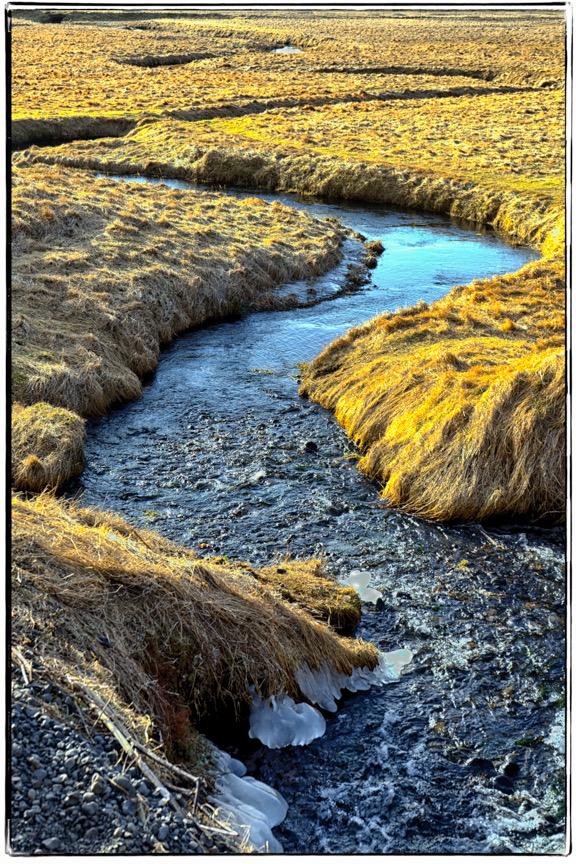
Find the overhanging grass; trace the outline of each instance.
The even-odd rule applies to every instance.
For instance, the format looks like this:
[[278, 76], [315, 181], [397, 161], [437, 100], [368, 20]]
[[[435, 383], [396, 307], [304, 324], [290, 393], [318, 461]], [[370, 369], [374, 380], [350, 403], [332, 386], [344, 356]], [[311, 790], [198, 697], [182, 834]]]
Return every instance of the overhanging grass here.
[[186, 744], [192, 724], [206, 716], [228, 711], [231, 723], [246, 715], [251, 701], [251, 687], [266, 697], [285, 690], [299, 701], [305, 701], [294, 676], [304, 664], [318, 670], [325, 662], [348, 674], [355, 666], [375, 666], [379, 654], [372, 644], [337, 636], [328, 626], [314, 619], [302, 606], [323, 614], [320, 605], [342, 606], [348, 616], [351, 592], [322, 577], [317, 562], [284, 565], [293, 584], [300, 583], [299, 597], [286, 602], [264, 585], [275, 583], [268, 572], [250, 571], [230, 563], [212, 563], [150, 531], [136, 530], [116, 516], [62, 502], [47, 494], [26, 500], [16, 495], [12, 501], [14, 638], [36, 640], [36, 655], [56, 675], [71, 667], [100, 677], [138, 712], [150, 714], [173, 753]]

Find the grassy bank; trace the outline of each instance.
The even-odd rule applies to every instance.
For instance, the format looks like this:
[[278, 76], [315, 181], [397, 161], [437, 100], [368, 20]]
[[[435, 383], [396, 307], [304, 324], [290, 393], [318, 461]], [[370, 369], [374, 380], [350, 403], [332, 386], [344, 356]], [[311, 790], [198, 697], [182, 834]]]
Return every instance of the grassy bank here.
[[[141, 393], [141, 376], [155, 367], [160, 346], [180, 330], [244, 310], [278, 308], [277, 285], [322, 272], [338, 262], [345, 230], [255, 198], [231, 202], [222, 195], [118, 183], [89, 176], [77, 168], [288, 191], [431, 210], [482, 223], [542, 251], [543, 260], [514, 273], [454, 288], [444, 300], [383, 315], [337, 340], [308, 367], [301, 392], [331, 409], [364, 451], [360, 468], [382, 483], [387, 503], [439, 520], [499, 516], [561, 520], [563, 515], [564, 163], [564, 23], [560, 12], [234, 11], [182, 15], [66, 10], [50, 13], [22, 10], [14, 15], [12, 43], [13, 142], [18, 146], [70, 140], [60, 148], [30, 148], [14, 157], [13, 234], [13, 484], [24, 491], [57, 486], [81, 469], [85, 418]], [[96, 513], [38, 495], [14, 498], [13, 638], [18, 651], [34, 653], [64, 687], [72, 671], [115, 706], [144, 742], [153, 722], [174, 757], [197, 762], [204, 747], [193, 726], [213, 714], [245, 715], [251, 685], [264, 695], [283, 689], [300, 698], [294, 674], [302, 663], [317, 669], [325, 659], [340, 669], [376, 662], [374, 648], [336, 636], [324, 622], [348, 630], [359, 620], [358, 597], [325, 577], [316, 561], [259, 569], [218, 559], [202, 561], [154, 533], [138, 532], [114, 515]], [[302, 54], [270, 54], [286, 42], [301, 48]]]
[[[562, 14], [541, 12], [505, 13], [452, 12], [421, 14], [380, 11], [343, 13], [231, 11], [193, 17], [178, 14], [125, 16], [120, 13], [64, 12], [61, 23], [37, 24], [38, 15], [22, 10], [15, 13], [12, 37], [13, 91], [13, 118], [55, 119], [89, 115], [123, 117], [204, 106], [288, 97], [303, 103], [323, 95], [345, 101], [348, 95], [409, 88], [441, 90], [458, 84], [476, 86], [488, 81], [497, 86], [562, 87], [564, 75]], [[302, 49], [303, 54], [279, 55], [269, 52], [287, 43]]]
[[300, 392], [330, 409], [365, 453], [357, 466], [382, 484], [385, 502], [432, 519], [480, 519], [502, 516], [562, 521], [565, 505], [564, 320], [562, 310], [564, 290], [562, 262], [558, 260], [528, 265], [516, 274], [479, 281], [453, 290], [448, 297], [433, 304], [421, 304], [381, 316], [332, 343], [308, 368]]
[[[469, 175], [451, 172], [445, 156], [445, 173], [378, 164], [358, 154], [345, 162], [317, 147], [317, 153], [304, 155], [302, 143], [283, 151], [270, 130], [267, 141], [254, 121], [251, 149], [237, 149], [248, 129], [244, 122], [216, 121], [205, 124], [166, 120], [140, 126], [121, 141], [107, 140], [63, 145], [47, 155], [32, 150], [23, 158], [62, 166], [173, 177], [217, 184], [254, 185], [267, 188], [436, 210], [492, 226], [517, 241], [530, 243], [544, 251], [544, 260], [515, 274], [454, 289], [444, 301], [388, 314], [334, 342], [308, 369], [300, 392], [330, 409], [366, 453], [359, 466], [382, 484], [386, 502], [434, 519], [481, 519], [498, 516], [561, 520], [564, 512], [564, 239], [561, 171], [556, 144], [544, 159], [537, 149], [530, 154], [528, 138], [516, 156], [523, 172], [510, 181], [510, 160], [491, 166], [496, 181], [490, 184], [481, 170], [485, 156], [471, 154]], [[215, 137], [221, 142], [233, 141], [237, 147], [204, 148], [198, 141]], [[279, 116], [277, 124], [269, 119], [269, 130], [279, 129], [278, 141], [287, 130], [286, 118]], [[525, 116], [527, 102], [516, 96], [517, 114]], [[380, 112], [365, 137], [377, 134]], [[350, 137], [350, 121], [340, 130], [344, 141]], [[322, 113], [328, 130], [335, 122]], [[557, 96], [548, 99], [559, 108]]]
[[320, 618], [348, 628], [359, 621], [359, 601], [355, 592], [326, 578], [319, 562], [284, 562], [279, 574], [276, 566], [260, 570], [221, 559], [203, 559], [151, 531], [137, 531], [117, 516], [63, 503], [49, 494], [27, 499], [17, 496], [13, 500], [12, 634], [15, 647], [26, 654], [32, 645], [36, 662], [43, 664], [50, 676], [65, 686], [69, 672], [111, 701], [141, 735], [148, 714], [173, 758], [194, 760], [195, 725], [204, 718], [221, 714], [237, 720], [247, 715], [251, 700], [250, 687], [267, 697], [285, 690], [300, 701], [304, 700], [294, 676], [305, 663], [317, 670], [325, 661], [348, 673], [357, 665], [375, 667], [378, 655], [374, 645], [336, 635]]
[[[235, 201], [216, 194], [117, 183], [43, 166], [25, 167], [25, 157], [15, 158], [13, 179], [12, 398], [26, 407], [14, 429], [14, 481], [20, 489], [39, 489], [44, 479], [67, 480], [81, 463], [80, 418], [102, 413], [113, 403], [140, 396], [142, 375], [156, 367], [160, 346], [184, 329], [250, 309], [280, 308], [291, 300], [277, 298], [276, 289], [283, 282], [316, 276], [341, 260], [340, 246], [347, 235], [343, 229], [277, 204], [269, 205], [257, 199]], [[63, 424], [75, 435], [62, 435]], [[47, 412], [46, 405], [63, 410]]]

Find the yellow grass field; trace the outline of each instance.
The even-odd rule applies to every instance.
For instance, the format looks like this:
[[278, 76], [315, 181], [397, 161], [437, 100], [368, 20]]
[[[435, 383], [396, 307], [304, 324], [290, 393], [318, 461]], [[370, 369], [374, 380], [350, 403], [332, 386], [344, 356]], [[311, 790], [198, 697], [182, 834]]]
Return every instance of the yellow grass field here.
[[[284, 191], [438, 211], [493, 227], [508, 239], [536, 247], [544, 257], [518, 272], [453, 288], [446, 298], [377, 317], [334, 341], [307, 369], [300, 392], [329, 409], [364, 451], [358, 467], [382, 485], [385, 503], [434, 520], [506, 518], [562, 522], [565, 510], [564, 367], [564, 245], [565, 39], [563, 14], [556, 11], [200, 11], [185, 13], [128, 11], [18, 10], [11, 15], [13, 185], [12, 202], [12, 428], [14, 645], [23, 652], [30, 648], [63, 685], [73, 669], [118, 710], [143, 741], [149, 717], [162, 731], [171, 756], [193, 763], [204, 746], [193, 730], [197, 719], [226, 710], [245, 713], [251, 684], [265, 695], [282, 689], [299, 696], [294, 674], [303, 662], [315, 669], [327, 660], [340, 670], [377, 662], [374, 647], [336, 634], [359, 621], [359, 601], [354, 591], [338, 588], [317, 562], [289, 562], [280, 585], [272, 567], [259, 570], [244, 562], [202, 561], [156, 534], [137, 531], [115, 515], [80, 509], [49, 493], [82, 470], [86, 419], [141, 393], [142, 375], [155, 367], [161, 345], [186, 328], [249, 309], [279, 309], [278, 288], [286, 281], [321, 274], [339, 261], [347, 229], [254, 197], [233, 203], [222, 193], [118, 183], [93, 172], [187, 179], [208, 184]], [[97, 643], [102, 614], [118, 647], [117, 662]], [[218, 649], [197, 680], [193, 657], [209, 657], [206, 633], [217, 634]], [[271, 53], [288, 43], [302, 53]]]

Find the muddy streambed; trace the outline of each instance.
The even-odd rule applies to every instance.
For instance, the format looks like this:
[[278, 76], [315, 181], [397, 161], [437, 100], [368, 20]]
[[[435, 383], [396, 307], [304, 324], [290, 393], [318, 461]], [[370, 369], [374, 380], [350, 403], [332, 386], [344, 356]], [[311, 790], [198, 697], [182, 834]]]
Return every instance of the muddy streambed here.
[[333, 217], [386, 247], [370, 282], [361, 291], [343, 295], [346, 265], [358, 260], [359, 245], [349, 242], [344, 264], [313, 284], [294, 286], [305, 298], [338, 295], [312, 306], [281, 312], [258, 313], [189, 331], [166, 348], [140, 399], [89, 424], [85, 472], [68, 492], [90, 505], [113, 509], [137, 525], [150, 526], [204, 554], [217, 554], [258, 563], [323, 554], [328, 570], [342, 579], [353, 569], [369, 570], [383, 597], [377, 607], [366, 605], [358, 633], [386, 650], [406, 645], [415, 653], [400, 682], [343, 699], [336, 714], [328, 715], [327, 734], [308, 746], [271, 750], [234, 731], [219, 730], [216, 742], [247, 763], [249, 772], [278, 789], [290, 804], [286, 821], [274, 831], [287, 853], [418, 853], [555, 852], [563, 850], [564, 634], [565, 630], [564, 537], [562, 530], [510, 525], [437, 526], [380, 508], [377, 488], [355, 471], [356, 450], [328, 412], [298, 397], [297, 363], [311, 361], [335, 336], [383, 311], [442, 296], [455, 284], [514, 270], [538, 256], [529, 249], [513, 248], [489, 231], [475, 232], [442, 216], [249, 192], [226, 192], [257, 196], [308, 209], [318, 216]]

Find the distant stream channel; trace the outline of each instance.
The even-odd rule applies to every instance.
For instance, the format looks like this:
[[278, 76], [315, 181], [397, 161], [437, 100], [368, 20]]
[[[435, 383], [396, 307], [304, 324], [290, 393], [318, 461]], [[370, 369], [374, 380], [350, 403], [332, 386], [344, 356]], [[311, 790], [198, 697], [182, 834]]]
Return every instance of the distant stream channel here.
[[[117, 511], [134, 524], [153, 528], [205, 555], [218, 554], [259, 564], [285, 558], [323, 556], [328, 570], [342, 579], [353, 569], [368, 570], [383, 596], [377, 607], [365, 606], [358, 634], [387, 650], [408, 645], [416, 655], [398, 683], [344, 698], [322, 737], [308, 746], [271, 750], [230, 729], [206, 730], [209, 737], [246, 763], [250, 773], [278, 789], [290, 804], [286, 820], [274, 831], [287, 853], [455, 853], [558, 852], [563, 849], [565, 604], [563, 530], [512, 525], [436, 525], [380, 507], [378, 488], [356, 472], [357, 450], [329, 413], [298, 396], [297, 363], [311, 361], [331, 340], [382, 312], [444, 296], [453, 285], [516, 270], [539, 255], [530, 249], [513, 247], [489, 230], [475, 229], [439, 215], [228, 189], [225, 194], [275, 200], [322, 217], [333, 217], [386, 248], [363, 290], [290, 311], [257, 313], [188, 331], [165, 349], [140, 398], [89, 424], [85, 472], [67, 492], [91, 506]], [[359, 244], [347, 240], [345, 263], [312, 284], [294, 286], [302, 296], [328, 296], [344, 286], [346, 265], [359, 260]], [[198, 188], [184, 182], [121, 177], [118, 182], [160, 182], [180, 188]]]

